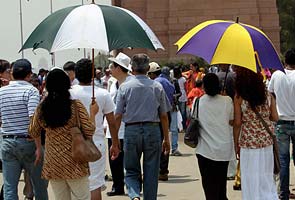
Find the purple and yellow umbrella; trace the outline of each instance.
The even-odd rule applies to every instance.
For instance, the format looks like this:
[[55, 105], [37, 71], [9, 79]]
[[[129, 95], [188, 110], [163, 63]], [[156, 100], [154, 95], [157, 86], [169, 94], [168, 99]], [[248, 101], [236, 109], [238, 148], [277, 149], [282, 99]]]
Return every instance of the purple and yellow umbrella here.
[[201, 57], [207, 61], [210, 65], [219, 64], [231, 64], [241, 66], [249, 69], [255, 72], [260, 71], [262, 67], [276, 69], [284, 71], [284, 69], [279, 57], [271, 41], [267, 36], [267, 35], [257, 28], [253, 26], [232, 21], [216, 20], [211, 20], [202, 23], [193, 28], [175, 43], [178, 47], [177, 54], [189, 54]]

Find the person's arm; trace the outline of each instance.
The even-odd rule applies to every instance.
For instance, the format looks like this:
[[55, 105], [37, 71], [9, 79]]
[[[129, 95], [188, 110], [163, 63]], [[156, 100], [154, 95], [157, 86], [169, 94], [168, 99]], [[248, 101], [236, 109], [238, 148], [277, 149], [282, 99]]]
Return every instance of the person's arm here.
[[89, 106], [90, 116], [89, 116], [92, 123], [96, 126], [96, 124], [95, 117], [99, 110], [99, 107], [96, 101], [94, 99], [94, 102], [93, 100]]
[[169, 125], [168, 117], [167, 113], [160, 113], [160, 122], [161, 124], [164, 137], [162, 145], [162, 150], [166, 156], [167, 155], [168, 155], [170, 151], [170, 145], [169, 134], [168, 123]]
[[241, 108], [242, 98], [240, 97], [235, 96], [234, 99], [234, 122], [233, 131], [235, 150], [238, 159], [239, 157], [240, 149], [239, 144], [239, 140], [241, 128], [242, 122], [242, 113]]
[[189, 69], [188, 71], [182, 72], [182, 76], [186, 79], [188, 79], [191, 73], [191, 71]]
[[117, 158], [120, 152], [120, 148], [118, 136], [118, 132], [119, 128], [117, 126], [117, 122], [116, 120], [113, 112], [112, 112], [105, 115], [107, 120], [111, 136], [112, 142], [112, 144], [110, 148], [111, 159], [113, 160]]
[[[29, 132], [30, 137], [32, 137], [34, 141], [36, 146], [35, 154], [36, 158], [35, 157], [34, 165], [37, 165], [42, 159], [42, 153], [41, 136], [41, 131], [42, 129], [39, 114], [39, 110], [36, 110], [36, 113], [32, 116], [30, 118], [30, 124], [28, 130], [28, 134]], [[28, 139], [31, 140], [33, 140], [32, 139]]]
[[234, 107], [232, 99], [230, 97], [230, 114], [229, 125], [232, 126], [234, 125], [234, 108], [233, 105]]
[[[30, 123], [28, 130], [29, 135], [33, 138], [36, 146], [35, 154], [36, 158], [35, 157], [34, 165], [37, 165], [42, 159], [42, 154], [41, 135], [41, 130], [42, 130], [40, 118], [40, 109], [37, 109], [38, 107], [39, 102], [40, 98], [39, 91], [35, 88], [34, 87], [28, 91], [28, 112]], [[31, 126], [32, 123], [32, 128]]]
[[276, 106], [276, 102], [275, 98], [271, 93], [270, 96], [271, 97], [270, 100], [271, 101], [270, 104], [270, 120], [275, 122], [279, 120], [278, 112], [277, 111]]
[[35, 167], [42, 159], [42, 149], [41, 138], [41, 134], [40, 136], [34, 139], [35, 145], [36, 145], [36, 149], [35, 154], [36, 158], [34, 162]]

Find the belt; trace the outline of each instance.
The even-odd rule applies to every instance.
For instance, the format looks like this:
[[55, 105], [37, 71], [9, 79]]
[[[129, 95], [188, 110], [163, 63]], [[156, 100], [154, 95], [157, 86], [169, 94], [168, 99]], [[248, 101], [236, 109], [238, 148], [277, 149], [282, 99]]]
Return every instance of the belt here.
[[159, 122], [156, 122], [147, 121], [143, 122], [137, 122], [125, 123], [125, 127], [127, 126], [138, 125], [142, 125], [140, 126], [145, 125], [159, 125]]
[[283, 124], [294, 125], [295, 125], [295, 121], [287, 120], [278, 120], [277, 125]]
[[28, 135], [15, 135], [11, 134], [13, 135], [2, 135], [3, 139], [11, 139], [26, 138], [30, 138], [30, 136]]

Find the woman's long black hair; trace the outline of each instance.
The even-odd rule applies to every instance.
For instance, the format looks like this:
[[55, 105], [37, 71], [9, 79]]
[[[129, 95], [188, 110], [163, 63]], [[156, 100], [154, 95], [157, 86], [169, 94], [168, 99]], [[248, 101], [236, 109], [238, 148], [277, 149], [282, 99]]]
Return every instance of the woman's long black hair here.
[[64, 71], [60, 69], [54, 69], [49, 72], [46, 81], [46, 87], [48, 94], [45, 98], [41, 105], [41, 117], [45, 122], [46, 126], [52, 128], [60, 127], [65, 125], [71, 117], [71, 102], [69, 90], [71, 86], [70, 79]]
[[259, 73], [252, 72], [252, 71], [242, 67], [239, 67], [236, 72], [237, 73], [236, 82], [236, 90], [237, 96], [239, 96], [243, 99], [249, 102], [251, 108], [254, 109], [258, 106], [262, 105], [266, 102], [267, 98], [266, 86], [263, 82], [263, 76]]

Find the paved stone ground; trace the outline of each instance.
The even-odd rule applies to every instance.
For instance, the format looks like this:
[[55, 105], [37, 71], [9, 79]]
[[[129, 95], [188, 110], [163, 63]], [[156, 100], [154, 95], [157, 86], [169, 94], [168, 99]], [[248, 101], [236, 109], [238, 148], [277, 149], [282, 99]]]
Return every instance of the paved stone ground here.
[[[190, 199], [205, 200], [204, 194], [202, 188], [201, 179], [198, 167], [196, 158], [194, 154], [194, 150], [184, 145], [182, 141], [183, 134], [180, 134], [179, 150], [184, 154], [180, 157], [171, 156], [170, 159], [169, 168], [170, 172], [169, 176], [169, 180], [165, 182], [159, 181], [158, 198], [160, 200], [188, 200]], [[228, 181], [227, 189], [228, 199], [231, 200], [241, 200], [241, 191], [236, 191], [232, 190], [234, 181]], [[108, 181], [106, 183], [107, 189], [102, 192], [103, 199], [118, 200], [127, 200], [129, 199], [127, 195], [123, 196], [108, 197], [105, 193], [111, 189], [112, 182]], [[291, 172], [291, 185], [290, 189], [294, 188], [294, 182], [295, 184], [294, 175], [294, 166], [292, 161], [290, 166]], [[21, 181], [19, 185], [19, 194], [20, 200], [23, 199], [22, 195], [23, 181]], [[49, 191], [50, 199], [54, 199], [52, 191], [49, 185]], [[0, 184], [2, 184], [2, 175], [0, 175]], [[109, 168], [105, 173], [110, 174]]]

